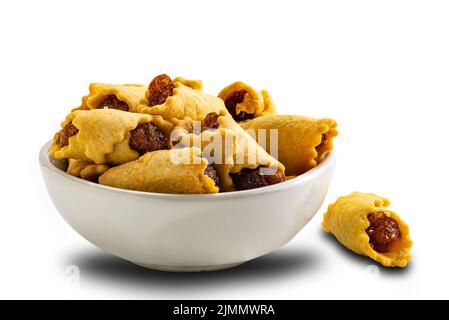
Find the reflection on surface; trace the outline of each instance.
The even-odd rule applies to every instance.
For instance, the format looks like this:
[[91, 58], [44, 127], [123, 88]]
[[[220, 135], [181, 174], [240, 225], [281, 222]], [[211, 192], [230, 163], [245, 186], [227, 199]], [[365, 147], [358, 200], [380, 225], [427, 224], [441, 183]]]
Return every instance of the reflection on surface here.
[[319, 254], [311, 250], [299, 250], [293, 249], [282, 249], [260, 258], [253, 260], [234, 268], [220, 271], [193, 273], [174, 273], [158, 271], [143, 268], [99, 250], [91, 250], [79, 252], [69, 256], [65, 263], [79, 266], [81, 274], [81, 281], [97, 281], [106, 282], [110, 285], [134, 289], [139, 288], [147, 290], [155, 290], [160, 292], [187, 293], [197, 290], [202, 291], [215, 287], [224, 288], [230, 286], [249, 285], [253, 283], [260, 284], [267, 281], [275, 281], [293, 276], [304, 276], [318, 267], [320, 258]]

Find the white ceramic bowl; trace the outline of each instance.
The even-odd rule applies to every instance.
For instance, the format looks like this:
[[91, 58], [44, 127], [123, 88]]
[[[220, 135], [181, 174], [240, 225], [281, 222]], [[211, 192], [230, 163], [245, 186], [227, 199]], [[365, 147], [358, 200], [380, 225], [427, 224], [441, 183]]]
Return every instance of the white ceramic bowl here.
[[321, 206], [327, 192], [335, 165], [335, 156], [332, 152], [319, 166], [300, 176], [280, 184], [252, 190], [216, 194], [198, 195], [180, 195], [139, 192], [109, 187], [89, 182], [69, 175], [54, 165], [48, 157], [49, 142], [42, 147], [39, 157], [40, 165], [47, 189], [56, 208], [70, 226], [86, 239], [95, 245], [114, 255], [148, 268], [170, 271], [208, 271], [228, 268], [272, 252], [287, 243], [307, 224]]

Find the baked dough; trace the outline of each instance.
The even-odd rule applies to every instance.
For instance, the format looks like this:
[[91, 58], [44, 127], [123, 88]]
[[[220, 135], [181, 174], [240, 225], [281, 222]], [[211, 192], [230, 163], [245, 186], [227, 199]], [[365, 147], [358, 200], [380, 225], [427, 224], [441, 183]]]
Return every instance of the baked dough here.
[[[412, 244], [409, 233], [409, 227], [400, 218], [397, 214], [387, 208], [391, 204], [388, 199], [372, 194], [368, 194], [356, 192], [344, 197], [341, 197], [334, 203], [329, 206], [322, 223], [324, 230], [333, 234], [339, 242], [349, 249], [358, 254], [367, 256], [387, 267], [405, 267], [411, 258], [410, 251]], [[396, 221], [400, 231], [400, 235], [399, 239], [393, 241], [388, 252], [380, 253], [375, 251], [370, 244], [370, 239], [366, 231], [371, 226], [367, 216], [371, 213], [382, 213]]]
[[97, 83], [92, 83], [89, 87], [89, 95], [82, 97], [82, 104], [77, 110], [85, 110], [96, 109], [100, 103], [104, 101], [108, 96], [113, 95], [119, 100], [125, 102], [128, 106], [130, 112], [138, 112], [138, 107], [140, 102], [144, 97], [147, 86], [140, 84], [128, 84], [120, 85]]
[[201, 147], [204, 156], [213, 162], [221, 183], [221, 189], [224, 191], [235, 191], [231, 174], [235, 174], [244, 169], [255, 169], [261, 166], [271, 168], [272, 172], [275, 169], [283, 175], [285, 171], [285, 167], [278, 161], [272, 157], [249, 135], [236, 123], [228, 113], [218, 116], [218, 128], [213, 130], [206, 130], [200, 133], [189, 133], [187, 128], [192, 127], [187, 124], [189, 119], [182, 121], [181, 124], [174, 129], [172, 137], [178, 139], [179, 143], [185, 146]]
[[107, 164], [102, 164], [98, 165], [88, 161], [75, 159], [69, 159], [68, 164], [67, 173], [74, 176], [79, 177], [85, 180], [93, 181], [97, 181], [100, 176], [110, 168]]
[[[139, 112], [154, 115], [160, 115], [165, 119], [171, 121], [183, 119], [188, 117], [194, 120], [202, 119], [207, 113], [214, 112], [220, 114], [227, 111], [222, 100], [216, 97], [201, 91], [202, 85], [202, 81], [189, 80], [178, 77], [173, 80], [174, 86], [173, 95], [168, 97], [163, 104], [152, 106], [148, 106], [148, 99], [146, 98], [142, 100], [139, 108]], [[144, 96], [148, 97], [148, 89]]]
[[161, 150], [147, 153], [137, 160], [129, 162], [113, 168], [104, 173], [99, 179], [100, 184], [121, 188], [140, 191], [166, 193], [186, 194], [215, 193], [219, 190], [214, 181], [204, 173], [209, 161], [201, 157], [201, 150], [198, 148], [183, 148], [181, 149]]
[[[328, 152], [332, 150], [333, 146], [333, 138], [338, 135], [337, 126], [336, 122], [331, 119], [315, 119], [293, 115], [267, 115], [240, 123], [241, 127], [246, 130], [254, 137], [260, 140], [260, 144], [271, 154], [275, 156], [274, 152], [270, 152], [271, 136], [275, 137], [276, 133], [269, 130], [273, 129], [277, 129], [277, 136], [278, 160], [285, 165], [287, 175], [295, 176], [303, 173], [311, 169], [323, 160]], [[258, 129], [265, 129], [265, 135], [258, 133]]]
[[110, 109], [97, 109], [88, 111], [82, 110], [74, 111], [68, 115], [66, 119], [61, 126], [63, 129], [70, 121], [79, 131], [77, 134], [69, 138], [69, 144], [61, 148], [56, 142], [61, 132], [55, 134], [52, 145], [49, 152], [50, 156], [60, 159], [76, 159], [88, 161], [97, 164], [105, 164], [116, 165], [137, 159], [139, 155], [137, 151], [131, 149], [129, 145], [130, 131], [136, 128], [139, 124], [150, 122], [161, 130], [167, 138], [169, 136], [173, 126], [170, 122], [164, 120], [159, 116], [153, 116], [145, 114], [140, 114]]
[[194, 80], [188, 79], [181, 77], [176, 77], [173, 81], [174, 83], [178, 82], [195, 90], [197, 90], [201, 91], [203, 87], [203, 84], [201, 80]]
[[269, 93], [265, 90], [258, 91], [246, 84], [240, 81], [231, 84], [220, 91], [218, 97], [225, 101], [234, 94], [240, 91], [244, 91], [247, 93], [244, 94], [243, 101], [235, 106], [235, 115], [243, 112], [248, 115], [252, 115], [252, 118], [260, 117], [260, 116], [272, 114], [276, 114], [276, 108], [274, 103]]

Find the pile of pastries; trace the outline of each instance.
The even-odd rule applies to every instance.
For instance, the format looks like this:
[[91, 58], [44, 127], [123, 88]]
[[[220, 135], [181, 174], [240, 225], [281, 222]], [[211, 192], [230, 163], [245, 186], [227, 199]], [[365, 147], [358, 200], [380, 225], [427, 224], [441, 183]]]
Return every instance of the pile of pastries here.
[[179, 78], [172, 79], [164, 73], [155, 77], [148, 86], [139, 84], [117, 85], [94, 83], [89, 86], [89, 94], [83, 97], [81, 105], [70, 112], [55, 135], [49, 153], [50, 157], [66, 161], [66, 171], [71, 175], [112, 187], [149, 192], [188, 194], [213, 193], [252, 189], [277, 184], [304, 173], [319, 164], [333, 148], [333, 138], [338, 135], [336, 122], [331, 119], [314, 119], [293, 115], [278, 115], [273, 100], [266, 90], [258, 91], [243, 82], [236, 82], [224, 88], [215, 96], [202, 91], [202, 81]]

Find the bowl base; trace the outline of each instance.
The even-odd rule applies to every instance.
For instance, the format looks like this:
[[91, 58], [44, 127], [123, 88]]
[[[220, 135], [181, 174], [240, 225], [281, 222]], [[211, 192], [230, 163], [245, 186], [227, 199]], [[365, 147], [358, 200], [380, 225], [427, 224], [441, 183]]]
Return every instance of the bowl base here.
[[218, 271], [236, 267], [246, 262], [233, 263], [229, 264], [218, 265], [206, 266], [172, 266], [158, 265], [133, 262], [135, 264], [142, 267], [150, 269], [159, 271], [172, 272], [203, 272]]

